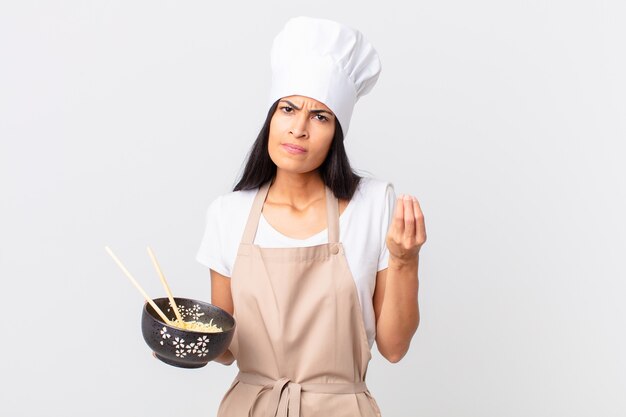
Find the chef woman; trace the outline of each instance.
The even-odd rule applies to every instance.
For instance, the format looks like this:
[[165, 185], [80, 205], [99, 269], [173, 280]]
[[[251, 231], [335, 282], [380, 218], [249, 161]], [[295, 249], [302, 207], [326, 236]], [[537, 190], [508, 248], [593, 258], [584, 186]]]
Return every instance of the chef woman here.
[[[210, 268], [212, 303], [233, 314], [238, 325], [229, 350], [216, 360], [224, 364], [238, 363], [239, 372], [220, 404], [218, 417], [273, 416], [288, 417], [333, 416], [380, 416], [380, 412], [364, 381], [374, 340], [382, 356], [395, 363], [405, 355], [419, 322], [418, 295], [418, 253], [426, 238], [424, 219], [417, 199], [406, 194], [395, 198], [392, 184], [353, 173], [343, 146], [355, 102], [373, 88], [381, 70], [378, 54], [360, 32], [331, 20], [300, 17], [289, 20], [274, 40], [271, 53], [272, 81], [267, 119], [249, 154], [242, 177], [232, 192], [216, 198], [209, 206], [204, 236], [196, 259]], [[375, 140], [384, 147], [384, 138]]]

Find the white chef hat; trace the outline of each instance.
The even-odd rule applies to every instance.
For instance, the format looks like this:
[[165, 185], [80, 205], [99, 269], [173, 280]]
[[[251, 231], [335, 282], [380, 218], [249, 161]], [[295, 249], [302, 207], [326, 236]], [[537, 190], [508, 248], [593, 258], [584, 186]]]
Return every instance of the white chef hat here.
[[345, 138], [348, 130], [354, 105], [360, 97], [368, 93], [375, 86], [381, 70], [381, 65], [377, 52], [359, 31], [330, 20], [300, 16], [289, 20], [281, 31], [274, 39], [271, 52], [272, 81], [269, 100], [270, 106], [278, 99], [292, 95], [300, 95], [312, 98], [323, 103], [333, 111], [341, 126]]

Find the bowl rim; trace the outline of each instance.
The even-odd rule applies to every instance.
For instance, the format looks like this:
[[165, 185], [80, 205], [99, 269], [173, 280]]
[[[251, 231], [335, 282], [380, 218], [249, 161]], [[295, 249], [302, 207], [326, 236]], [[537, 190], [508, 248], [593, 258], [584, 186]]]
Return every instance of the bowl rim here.
[[[178, 331], [201, 335], [205, 335], [212, 334], [212, 335], [223, 334], [230, 332], [234, 330], [236, 326], [236, 322], [234, 316], [229, 313], [223, 309], [211, 303], [206, 302], [190, 298], [184, 297], [173, 297], [175, 301], [182, 300], [188, 300], [194, 303], [208, 305], [219, 310], [227, 315], [231, 319], [233, 324], [229, 329], [218, 332], [206, 332], [198, 331], [194, 330], [182, 329], [178, 327], [170, 325], [162, 321], [162, 320], [158, 315], [154, 315], [149, 312], [147, 307], [150, 304], [146, 301], [144, 302], [143, 311], [145, 313], [159, 323], [159, 324], [171, 329]], [[164, 300], [169, 301], [169, 297], [160, 297], [152, 299], [153, 302]]]

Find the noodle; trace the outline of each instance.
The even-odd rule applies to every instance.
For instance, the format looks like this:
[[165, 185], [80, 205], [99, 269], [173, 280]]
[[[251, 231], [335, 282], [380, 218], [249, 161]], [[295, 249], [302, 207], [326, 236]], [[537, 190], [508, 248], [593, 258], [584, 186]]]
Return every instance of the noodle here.
[[212, 323], [214, 319], [211, 319], [209, 323], [206, 323], [193, 320], [189, 321], [183, 321], [182, 323], [178, 321], [174, 321], [173, 324], [176, 327], [185, 330], [201, 332], [210, 333], [216, 333], [224, 331], [222, 328]]

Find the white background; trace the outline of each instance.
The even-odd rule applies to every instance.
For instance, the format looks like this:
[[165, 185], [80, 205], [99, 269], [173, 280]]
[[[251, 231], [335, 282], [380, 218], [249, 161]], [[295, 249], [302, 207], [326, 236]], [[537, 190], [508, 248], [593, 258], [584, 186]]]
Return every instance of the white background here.
[[231, 189], [267, 111], [270, 42], [289, 17], [305, 15], [334, 19], [360, 29], [379, 51], [383, 68], [377, 87], [357, 104], [346, 144], [354, 167], [394, 183], [396, 192], [417, 195], [425, 215], [429, 240], [422, 249], [420, 271], [421, 324], [405, 359], [393, 365], [374, 352], [367, 381], [385, 416], [469, 417], [474, 416], [625, 416], [626, 410], [625, 302], [626, 200], [624, 150], [626, 105], [625, 2], [616, 1], [503, 1], [371, 2], [356, 1], [266, 2], [168, 1], [1, 1], [0, 6], [0, 367], [2, 416], [132, 416], [213, 415], [237, 368], [212, 363], [199, 370], [180, 370], [155, 361], [140, 335], [141, 298], [103, 249], [109, 244], [153, 297], [164, 295], [145, 249], [153, 248], [176, 295], [210, 300], [209, 272], [195, 261], [209, 201]]

